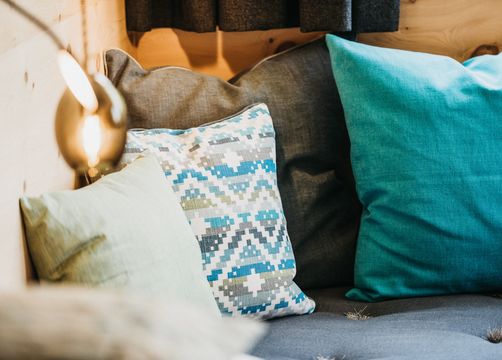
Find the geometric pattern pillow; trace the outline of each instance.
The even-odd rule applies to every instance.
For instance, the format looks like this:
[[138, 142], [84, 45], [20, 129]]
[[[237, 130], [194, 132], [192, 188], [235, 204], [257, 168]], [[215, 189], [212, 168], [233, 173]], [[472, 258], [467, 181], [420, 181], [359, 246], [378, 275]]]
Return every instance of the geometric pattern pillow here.
[[[283, 207], [288, 223], [288, 231], [295, 255], [297, 272], [295, 281], [303, 290], [353, 285], [354, 262], [361, 207], [357, 197], [349, 155], [350, 145], [342, 107], [332, 72], [329, 54], [324, 39], [319, 39], [265, 60], [248, 72], [230, 83], [213, 76], [168, 66], [153, 71], [144, 69], [136, 61], [121, 50], [113, 49], [106, 52], [108, 76], [124, 96], [128, 105], [129, 125], [134, 128], [155, 128], [186, 129], [196, 127], [235, 114], [248, 105], [255, 103], [266, 103], [272, 115], [276, 136], [278, 185], [281, 193]], [[327, 3], [344, 3], [345, 1], [327, 1]]]
[[222, 314], [249, 316], [264, 319], [295, 314], [312, 313], [316, 304], [305, 295], [293, 281], [297, 270], [277, 184], [275, 145], [275, 133], [268, 109], [265, 104], [255, 104], [235, 116], [199, 127], [186, 130], [154, 129], [129, 131], [123, 162], [131, 162], [139, 153], [150, 152], [157, 156], [168, 180], [179, 200], [200, 245], [204, 270]]

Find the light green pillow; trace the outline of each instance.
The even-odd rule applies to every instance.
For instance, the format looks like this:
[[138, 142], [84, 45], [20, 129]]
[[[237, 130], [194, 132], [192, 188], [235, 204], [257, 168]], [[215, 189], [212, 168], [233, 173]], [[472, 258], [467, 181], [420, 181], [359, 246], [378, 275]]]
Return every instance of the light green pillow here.
[[93, 287], [126, 288], [154, 295], [171, 295], [203, 306], [215, 315], [219, 312], [208, 284], [203, 275], [200, 251], [194, 235], [182, 210], [170, 187], [166, 185], [166, 180], [158, 161], [152, 157], [142, 157], [119, 172], [108, 175], [90, 186], [74, 191], [62, 191], [31, 198], [25, 197], [21, 199], [29, 249], [37, 272], [41, 280], [79, 284]]

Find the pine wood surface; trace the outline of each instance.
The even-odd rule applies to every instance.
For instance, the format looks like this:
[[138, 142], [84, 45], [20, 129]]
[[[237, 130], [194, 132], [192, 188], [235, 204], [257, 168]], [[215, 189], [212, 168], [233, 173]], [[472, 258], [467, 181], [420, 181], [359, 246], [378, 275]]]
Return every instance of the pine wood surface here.
[[[64, 86], [55, 61], [56, 50], [45, 35], [21, 18], [8, 7], [0, 2], [0, 121], [2, 128], [0, 135], [0, 161], [2, 172], [0, 185], [0, 289], [22, 287], [30, 276], [26, 262], [22, 226], [17, 199], [24, 194], [34, 195], [53, 190], [72, 188], [74, 184], [74, 175], [66, 166], [58, 151], [54, 136], [54, 113]], [[118, 47], [130, 52], [146, 67], [173, 65], [190, 68], [227, 79], [264, 58], [290, 46], [319, 37], [321, 33], [302, 34], [297, 28], [244, 33], [218, 33], [198, 34], [163, 28], [144, 34], [126, 34], [124, 0], [17, 0], [21, 4], [48, 23], [78, 58], [83, 59], [83, 14], [86, 14], [87, 29], [88, 67], [90, 71], [103, 70], [102, 51], [107, 48]], [[402, 0], [401, 23], [399, 32], [393, 33], [360, 34], [359, 40], [368, 44], [448, 55], [462, 61], [476, 54], [498, 53], [502, 45], [502, 0]]]

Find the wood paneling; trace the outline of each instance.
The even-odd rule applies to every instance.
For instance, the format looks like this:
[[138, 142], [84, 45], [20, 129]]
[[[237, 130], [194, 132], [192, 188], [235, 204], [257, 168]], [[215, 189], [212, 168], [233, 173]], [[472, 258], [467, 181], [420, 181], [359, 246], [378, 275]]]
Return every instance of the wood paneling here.
[[[38, 194], [51, 190], [73, 187], [73, 175], [63, 162], [54, 140], [53, 119], [56, 106], [64, 86], [55, 64], [55, 49], [46, 36], [21, 18], [8, 7], [0, 3], [0, 121], [2, 128], [0, 134], [0, 161], [2, 172], [0, 186], [0, 289], [22, 286], [26, 277], [21, 224], [17, 199], [24, 194]], [[88, 25], [87, 35], [89, 52], [88, 66], [90, 70], [102, 69], [101, 50], [111, 47], [120, 47], [131, 53], [146, 67], [169, 65], [181, 66], [227, 78], [251, 66], [263, 58], [289, 46], [315, 38], [319, 33], [302, 34], [296, 29], [278, 30], [242, 33], [220, 33], [198, 34], [169, 29], [156, 30], [141, 36], [133, 36], [135, 46], [131, 46], [125, 30], [124, 0], [19, 0], [17, 2], [45, 20], [72, 50], [77, 57], [82, 58], [82, 14], [86, 14]], [[497, 52], [502, 45], [502, 0], [402, 0], [401, 28], [399, 32], [360, 35], [360, 40], [369, 44], [442, 54], [463, 60], [475, 53]]]
[[462, 61], [472, 57], [478, 48], [486, 53], [498, 53], [502, 48], [502, 0], [401, 0], [401, 8], [400, 31], [392, 33], [363, 34], [359, 36], [360, 41], [373, 45], [446, 55]]
[[244, 32], [232, 32], [194, 33], [170, 29], [157, 29], [142, 35], [137, 48], [137, 59], [143, 66], [148, 68], [166, 65], [180, 66], [219, 76], [226, 79], [239, 72], [248, 68], [264, 58], [290, 46], [319, 37], [321, 33], [302, 33], [297, 29], [283, 29], [266, 31]]
[[[360, 41], [374, 45], [447, 55], [460, 60], [468, 59], [477, 49], [482, 52], [494, 53], [502, 48], [502, 0], [401, 0], [401, 10], [400, 31], [393, 33], [383, 33], [363, 34], [358, 37]], [[137, 58], [146, 68], [167, 65], [176, 65], [219, 76], [225, 79], [251, 66], [264, 57], [274, 53], [285, 44], [303, 42], [319, 36], [319, 33], [302, 34], [296, 29], [249, 32], [245, 33], [222, 33], [198, 34], [169, 29], [160, 29], [144, 34], [138, 41]]]
[[[57, 104], [65, 86], [55, 64], [56, 49], [46, 35], [27, 22], [5, 4], [0, 3], [0, 94], [0, 161], [2, 172], [0, 182], [0, 289], [24, 286], [26, 277], [21, 220], [19, 211], [18, 198], [24, 194], [36, 195], [51, 190], [71, 188], [75, 178], [60, 156], [54, 138], [54, 115]], [[81, 58], [83, 53], [82, 18], [84, 10], [88, 23], [89, 70], [102, 69], [101, 50], [110, 47], [121, 47], [133, 53], [134, 49], [129, 45], [125, 27], [123, 0], [20, 0], [20, 4], [48, 23], [77, 57]]]

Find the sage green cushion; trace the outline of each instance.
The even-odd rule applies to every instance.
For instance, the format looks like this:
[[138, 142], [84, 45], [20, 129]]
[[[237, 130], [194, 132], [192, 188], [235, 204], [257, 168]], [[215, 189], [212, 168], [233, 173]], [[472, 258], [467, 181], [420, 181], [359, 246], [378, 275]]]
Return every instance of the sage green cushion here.
[[203, 275], [200, 251], [198, 245], [182, 209], [167, 182], [160, 166], [154, 157], [142, 157], [119, 172], [108, 175], [95, 183], [79, 190], [55, 192], [37, 197], [25, 197], [21, 199], [29, 249], [40, 280], [78, 284], [94, 287], [127, 288], [154, 295], [169, 295], [201, 305], [214, 314], [220, 314], [208, 284]]

